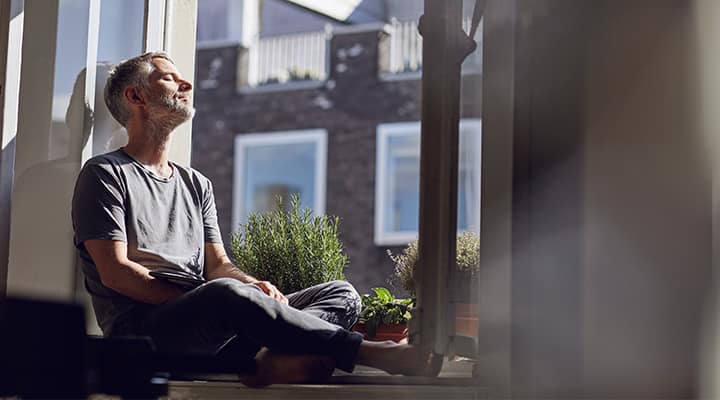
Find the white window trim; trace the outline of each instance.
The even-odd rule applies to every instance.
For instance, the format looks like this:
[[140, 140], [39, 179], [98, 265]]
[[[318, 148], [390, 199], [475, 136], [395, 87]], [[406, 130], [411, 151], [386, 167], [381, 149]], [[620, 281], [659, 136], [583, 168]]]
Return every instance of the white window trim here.
[[[418, 239], [418, 230], [388, 232], [384, 230], [384, 222], [387, 216], [385, 212], [386, 198], [385, 190], [388, 176], [386, 162], [388, 151], [387, 139], [391, 136], [410, 136], [415, 135], [420, 136], [421, 124], [419, 121], [380, 124], [377, 128], [376, 141], [376, 168], [375, 191], [374, 236], [374, 244], [380, 246], [386, 246], [405, 245], [414, 240]], [[466, 129], [473, 130], [477, 129], [481, 130], [482, 125], [480, 119], [462, 119], [460, 123], [460, 132]], [[478, 187], [480, 187], [481, 165], [481, 157], [477, 157], [476, 166], [478, 173]], [[478, 231], [480, 221], [470, 221], [470, 225]]]
[[236, 231], [242, 222], [241, 217], [244, 196], [243, 192], [244, 178], [245, 150], [250, 147], [261, 145], [271, 145], [301, 143], [316, 143], [315, 164], [314, 197], [313, 210], [316, 215], [321, 215], [325, 213], [327, 157], [327, 131], [323, 129], [308, 129], [304, 130], [281, 131], [265, 133], [260, 132], [243, 134], [237, 134], [235, 139], [234, 158], [232, 221], [231, 230]]

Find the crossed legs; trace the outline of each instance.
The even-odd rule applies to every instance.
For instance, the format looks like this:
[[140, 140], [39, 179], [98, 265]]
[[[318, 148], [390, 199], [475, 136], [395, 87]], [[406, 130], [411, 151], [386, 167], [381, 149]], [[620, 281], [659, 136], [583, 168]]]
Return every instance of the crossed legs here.
[[347, 330], [357, 319], [359, 312], [359, 297], [349, 284], [342, 282], [333, 282], [308, 289], [288, 296], [291, 306], [285, 305], [265, 295], [255, 285], [248, 285], [232, 279], [217, 279], [189, 292], [180, 298], [160, 306], [151, 311], [145, 322], [146, 329], [160, 350], [168, 352], [218, 352], [224, 356], [255, 358], [257, 366], [257, 375], [246, 383], [256, 386], [282, 382], [289, 383], [321, 380], [328, 377], [335, 367], [351, 372], [356, 363], [382, 369], [390, 373], [410, 375], [437, 375], [442, 360], [426, 350], [415, 346], [390, 342], [370, 342], [362, 340], [362, 335]]

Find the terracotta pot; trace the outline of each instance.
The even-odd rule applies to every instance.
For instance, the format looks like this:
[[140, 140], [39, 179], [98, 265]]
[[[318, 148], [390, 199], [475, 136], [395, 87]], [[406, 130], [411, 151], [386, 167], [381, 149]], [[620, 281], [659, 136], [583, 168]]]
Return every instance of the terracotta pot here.
[[408, 337], [407, 324], [379, 324], [376, 331], [376, 335], [373, 337], [368, 337], [365, 324], [366, 323], [358, 322], [353, 329], [355, 331], [363, 334], [364, 339], [372, 341], [382, 341], [391, 340], [397, 342]]
[[457, 335], [473, 337], [478, 337], [478, 315], [479, 309], [478, 304], [468, 303], [457, 303], [455, 308], [456, 318], [455, 331]]

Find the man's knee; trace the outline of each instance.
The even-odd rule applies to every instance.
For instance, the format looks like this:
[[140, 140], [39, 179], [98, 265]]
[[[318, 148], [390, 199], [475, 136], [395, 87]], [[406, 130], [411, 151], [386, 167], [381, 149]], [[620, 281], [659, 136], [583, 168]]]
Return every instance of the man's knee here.
[[202, 296], [212, 301], [216, 301], [221, 304], [228, 304], [231, 302], [239, 300], [244, 300], [263, 292], [256, 286], [246, 284], [232, 278], [220, 278], [209, 281], [198, 289], [201, 293]]
[[346, 281], [342, 280], [334, 280], [327, 283], [333, 292], [338, 292], [346, 294], [350, 296], [360, 298], [359, 294], [352, 284]]
[[351, 321], [350, 325], [353, 325], [359, 317], [362, 310], [362, 306], [361, 297], [353, 285], [346, 281], [340, 280], [336, 280], [327, 283], [332, 289], [332, 293], [342, 296], [347, 310], [347, 314]]

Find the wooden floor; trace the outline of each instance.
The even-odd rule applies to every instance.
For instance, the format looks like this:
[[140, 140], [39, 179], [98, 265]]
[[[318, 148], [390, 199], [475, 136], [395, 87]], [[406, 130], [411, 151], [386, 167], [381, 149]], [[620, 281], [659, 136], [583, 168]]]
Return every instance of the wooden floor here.
[[348, 374], [338, 371], [329, 383], [314, 385], [275, 385], [262, 389], [252, 389], [245, 387], [230, 376], [219, 376], [209, 377], [205, 380], [183, 381], [172, 381], [169, 390], [168, 399], [211, 399], [215, 398], [260, 399], [341, 399], [345, 400], [362, 399], [391, 399], [395, 400], [414, 399], [487, 399], [487, 390], [477, 385], [471, 377], [472, 364], [466, 361], [446, 361], [438, 378], [428, 378], [391, 376], [373, 368], [357, 367], [353, 374]]

